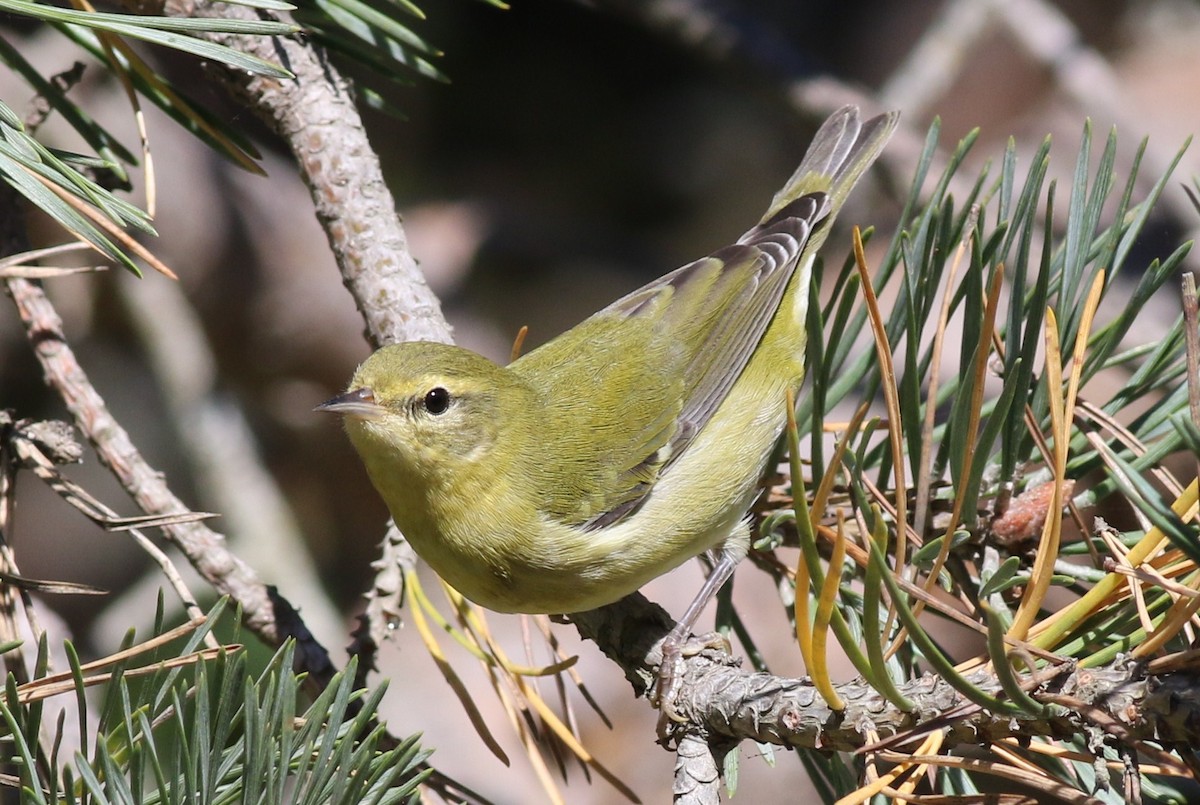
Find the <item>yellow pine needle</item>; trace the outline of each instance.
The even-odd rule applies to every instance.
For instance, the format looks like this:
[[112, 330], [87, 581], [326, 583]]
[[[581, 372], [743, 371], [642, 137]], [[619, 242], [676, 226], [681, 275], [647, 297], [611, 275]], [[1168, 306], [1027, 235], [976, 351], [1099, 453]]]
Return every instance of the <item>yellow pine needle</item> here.
[[[109, 666], [129, 660], [156, 649], [186, 635], [205, 624], [207, 617], [196, 617], [172, 629], [130, 647], [82, 665], [79, 668], [81, 674], [85, 675]], [[41, 688], [54, 686], [61, 682], [73, 682], [74, 673], [69, 670], [53, 674], [49, 674], [18, 686], [19, 695], [25, 696], [27, 691], [31, 698], [46, 698], [36, 692]], [[229, 647], [233, 650], [240, 649], [240, 645]]]
[[1114, 566], [1112, 571], [1164, 589], [1174, 595], [1189, 598], [1195, 598], [1200, 597], [1200, 592], [1197, 588], [1196, 582], [1200, 581], [1200, 576], [1193, 576], [1191, 586], [1177, 582], [1145, 566], [1138, 568], [1131, 568], [1124, 564]]
[[1052, 309], [1047, 308], [1045, 330], [1046, 350], [1045, 363], [1048, 385], [1048, 404], [1051, 415], [1051, 429], [1053, 436], [1054, 489], [1031, 573], [1031, 579], [1026, 588], [1017, 612], [1008, 631], [1008, 635], [1023, 640], [1037, 617], [1040, 606], [1050, 585], [1053, 563], [1057, 558], [1062, 522], [1061, 514], [1062, 474], [1065, 468], [1069, 429], [1064, 410], [1061, 352], [1057, 319]]
[[[915, 766], [913, 773], [897, 788], [896, 793], [903, 795], [912, 795], [928, 769], [931, 785], [936, 775], [936, 769], [923, 764]], [[944, 741], [944, 732], [940, 731], [932, 732], [916, 751], [921, 754], [936, 754]], [[903, 799], [897, 798], [897, 802], [904, 803]], [[890, 795], [895, 797], [895, 793]]]
[[[877, 763], [873, 754], [865, 753], [869, 755], [864, 765], [862, 777], [864, 784], [872, 782], [880, 777]], [[863, 732], [862, 736], [867, 745], [873, 745], [879, 742], [880, 738], [878, 732], [873, 728], [868, 726]]]
[[473, 640], [479, 641], [478, 645], [488, 658], [490, 664], [497, 664], [507, 672], [511, 673], [501, 650], [492, 636], [485, 611], [477, 605], [470, 601], [446, 582], [438, 578], [466, 634]]
[[[1031, 632], [1030, 642], [1040, 648], [1049, 649], [1058, 644], [1064, 635], [1072, 628], [1105, 604], [1107, 600], [1123, 583], [1123, 577], [1117, 573], [1110, 573], [1094, 585], [1090, 590], [1069, 606], [1054, 613], [1041, 621]], [[1162, 531], [1154, 527], [1128, 551], [1127, 559], [1130, 566], [1138, 567], [1154, 554], [1167, 538]], [[1197, 516], [1197, 503], [1200, 498], [1200, 482], [1194, 479], [1181, 496], [1172, 503], [1172, 511], [1187, 522]]]
[[526, 727], [523, 721], [519, 719], [507, 699], [501, 695], [507, 711], [533, 769], [549, 800], [554, 805], [565, 805], [565, 800], [541, 753], [535, 737]]
[[[907, 490], [903, 458], [902, 422], [894, 363], [882, 312], [869, 275], [860, 231], [857, 225], [853, 231], [853, 243], [856, 265], [860, 277], [863, 296], [870, 320], [880, 371], [881, 385], [888, 414], [888, 429], [893, 457], [893, 467], [897, 516], [895, 562], [897, 576], [902, 573], [906, 563], [907, 529]], [[888, 624], [894, 619], [894, 608], [889, 607]]]
[[[986, 627], [977, 620], [925, 590], [921, 586], [902, 578], [896, 577], [897, 584], [905, 593], [963, 628], [984, 635], [988, 632]], [[1027, 651], [1051, 664], [1061, 663], [1063, 659], [1052, 653], [1027, 642], [1005, 637], [1006, 644], [1013, 648]], [[846, 552], [859, 567], [866, 567], [870, 557], [865, 550], [846, 540]], [[989, 660], [986, 656], [971, 659], [959, 664], [955, 669], [965, 672]], [[832, 545], [837, 539], [835, 531], [827, 526], [820, 526], [817, 531]]]
[[[850, 422], [834, 421], [830, 421], [826, 420], [823, 424], [822, 429], [822, 433], [837, 434], [842, 434], [847, 431], [852, 430]], [[889, 421], [885, 418], [877, 417], [873, 419], [873, 423], [880, 427], [889, 427]], [[869, 407], [869, 403], [865, 402], [862, 405]]]
[[1156, 554], [1143, 562], [1143, 566], [1148, 565], [1169, 576], [1178, 576], [1196, 569], [1196, 564], [1185, 556], [1178, 548], [1171, 547]]
[[[569, 668], [578, 662], [578, 656], [566, 657], [555, 663], [545, 666], [531, 666], [512, 663], [494, 640], [487, 624], [484, 611], [476, 605], [464, 598], [455, 590], [443, 581], [442, 583], [458, 613], [463, 617], [465, 623], [470, 629], [482, 636], [487, 648], [468, 649], [480, 659], [486, 662], [499, 664], [505, 671], [513, 675], [535, 677], [553, 676]], [[458, 632], [447, 624], [447, 630]]]
[[[611, 772], [585, 749], [573, 732], [550, 708], [543, 698], [520, 675], [511, 674], [509, 678], [523, 699], [522, 708], [527, 704], [537, 711], [545, 724], [574, 755], [582, 762], [611, 784], [633, 802], [640, 802], [632, 790]], [[508, 659], [503, 649], [492, 641], [485, 625], [479, 624], [498, 665], [505, 669], [515, 667]], [[540, 759], [540, 753], [533, 744], [528, 744], [527, 749], [532, 748]], [[475, 617], [478, 612], [470, 611], [468, 617]], [[510, 718], [516, 714], [510, 711]]]
[[1197, 569], [1197, 565], [1192, 560], [1185, 558], [1179, 550], [1171, 550], [1160, 554], [1142, 565], [1142, 569], [1151, 570], [1169, 579], [1174, 579], [1189, 574]]
[[[488, 674], [489, 681], [530, 764], [551, 805], [565, 805], [565, 800], [542, 754], [543, 747], [538, 736], [534, 734], [532, 717], [528, 707], [518, 701], [516, 686], [512, 676], [501, 676], [496, 673], [497, 664], [485, 663], [484, 667]], [[501, 684], [502, 679], [510, 683], [512, 694]]]
[[512, 664], [506, 661], [504, 669], [515, 675], [525, 677], [546, 677], [555, 676], [569, 669], [577, 663], [579, 658], [575, 656], [567, 657], [553, 664], [544, 666], [535, 666]]
[[[973, 385], [963, 455], [961, 459], [962, 472], [961, 477], [965, 480], [973, 463], [982, 411], [985, 381], [990, 350], [983, 347], [988, 341], [981, 341], [973, 371]], [[962, 511], [965, 504], [966, 483], [956, 492], [949, 523], [944, 530], [940, 547], [922, 586], [928, 592], [932, 592], [943, 567], [948, 559], [954, 533], [961, 521]], [[998, 313], [1000, 293], [1003, 277], [1003, 269], [996, 271], [987, 294], [984, 320], [980, 332], [989, 333], [993, 331]], [[924, 608], [922, 602], [918, 601], [913, 604], [913, 614], [919, 616]], [[899, 642], [894, 640], [889, 654], [898, 649]], [[903, 631], [897, 639], [903, 638]]]
[[[916, 764], [900, 761], [892, 770], [879, 776], [873, 781], [836, 801], [835, 805], [858, 805], [865, 802], [891, 785], [891, 783], [913, 770], [909, 778], [899, 791], [910, 794], [920, 780], [925, 764]], [[938, 730], [926, 737], [914, 754], [926, 755], [936, 753], [940, 748], [944, 739], [944, 731]]]
[[1200, 597], [1196, 597], [1197, 593], [1193, 590], [1188, 597], [1183, 597], [1176, 600], [1165, 618], [1157, 629], [1146, 629], [1148, 637], [1133, 650], [1132, 656], [1139, 659], [1143, 659], [1152, 655], [1160, 650], [1167, 641], [1178, 635], [1200, 608]]
[[858, 805], [866, 802], [876, 795], [887, 792], [889, 801], [896, 801], [892, 795], [901, 793], [890, 787], [897, 779], [916, 777], [919, 782], [920, 770], [914, 764], [906, 763], [899, 763], [891, 770], [879, 776], [847, 795], [836, 801], [834, 805]]
[[832, 494], [836, 479], [842, 468], [845, 454], [851, 442], [862, 426], [870, 407], [869, 402], [862, 402], [845, 428], [845, 433], [842, 439], [838, 440], [835, 445], [834, 453], [824, 474], [821, 483], [815, 493], [811, 510], [813, 527], [816, 528]]
[[1072, 358], [1072, 368], [1064, 399], [1062, 384], [1062, 359], [1057, 320], [1052, 310], [1047, 308], [1045, 364], [1047, 375], [1053, 437], [1054, 486], [1051, 502], [1031, 575], [1031, 583], [1027, 586], [1009, 631], [1010, 636], [1025, 638], [1036, 619], [1051, 583], [1054, 563], [1058, 557], [1062, 528], [1063, 491], [1071, 431], [1088, 338], [1103, 291], [1105, 272], [1101, 269], [1094, 279], [1083, 309]]
[[514, 339], [510, 354], [510, 362], [515, 361], [519, 358], [522, 352], [523, 346], [530, 328], [526, 325], [522, 325], [519, 329]]
[[517, 713], [532, 707], [563, 744], [585, 764], [612, 785], [633, 802], [640, 802], [632, 790], [590, 754], [538, 693], [522, 677], [547, 675], [545, 671], [551, 669], [564, 670], [575, 664], [577, 657], [571, 657], [545, 669], [530, 669], [512, 662], [492, 637], [481, 610], [444, 582], [443, 587], [456, 610], [470, 628], [464, 635], [479, 635], [487, 647], [487, 652], [481, 647], [472, 652], [490, 668], [497, 667], [509, 673], [507, 677], [522, 697], [522, 702], [511, 702], [499, 686], [495, 689], [546, 792], [555, 803], [563, 801], [549, 772], [535, 739]]
[[1147, 674], [1156, 676], [1183, 671], [1192, 671], [1200, 667], [1200, 649], [1186, 649], [1149, 660], [1145, 665]]
[[422, 603], [413, 584], [406, 584], [405, 588], [412, 617], [412, 621], [426, 648], [445, 680], [459, 700], [476, 732], [487, 747], [506, 767], [511, 765], [509, 758], [490, 731], [466, 687], [444, 655], [427, 621], [424, 613], [429, 602]]
[[[94, 30], [103, 50], [112, 72], [118, 79], [132, 109], [142, 151], [147, 213], [154, 219], [156, 212], [156, 176], [144, 114], [128, 71], [122, 68], [120, 61], [114, 53], [114, 49], [119, 49], [129, 65], [138, 58], [120, 36], [108, 31]], [[95, 7], [87, 0], [71, 0], [71, 5], [77, 9], [89, 12], [95, 12]]]
[[[1078, 405], [1080, 411], [1111, 433], [1116, 442], [1136, 456], [1144, 456], [1148, 448], [1130, 431], [1112, 416], [1095, 404], [1082, 399]], [[1177, 480], [1168, 467], [1156, 465], [1148, 470], [1172, 495], [1177, 496], [1183, 493], [1183, 484]], [[1093, 433], [1088, 433], [1089, 438], [1099, 438]]]
[[[567, 727], [573, 734], [578, 735], [582, 732], [577, 716], [567, 693], [565, 674], [555, 674], [550, 680], [551, 686], [551, 697], [544, 694], [540, 685], [535, 681], [533, 685], [534, 690], [548, 699], [552, 698], [558, 705], [558, 710]], [[518, 617], [521, 635], [521, 647], [525, 661], [531, 667], [534, 663], [534, 652], [535, 652], [533, 627], [534, 615], [523, 614]], [[549, 747], [561, 773], [564, 768], [564, 762], [556, 744]], [[567, 659], [558, 655], [556, 645], [547, 639], [547, 651], [559, 660]]]
[[[30, 176], [39, 181], [82, 215], [88, 218], [98, 227], [102, 229], [125, 249], [141, 258], [152, 268], [168, 278], [177, 280], [178, 276], [165, 264], [123, 229], [89, 204], [69, 193], [64, 189], [42, 176], [26, 169]], [[85, 240], [80, 233], [72, 231], [73, 235]]]
[[811, 672], [814, 666], [812, 650], [812, 629], [809, 617], [809, 603], [811, 579], [809, 575], [806, 561], [801, 555], [797, 563], [795, 578], [795, 621], [797, 641], [800, 649], [805, 668]]
[[[492, 656], [506, 672], [514, 676], [529, 677], [550, 677], [555, 676], [573, 667], [578, 661], [578, 655], [567, 657], [549, 665], [536, 666], [513, 663], [493, 640], [490, 631], [485, 631], [484, 635], [488, 646], [493, 652]], [[477, 616], [479, 611], [475, 610], [471, 613]]]
[[544, 722], [564, 744], [570, 750], [591, 769], [608, 782], [630, 801], [636, 803], [641, 801], [630, 788], [586, 750], [576, 737], [537, 693], [533, 691], [525, 680], [516, 676], [514, 679], [520, 691], [539, 714]]
[[[806, 504], [804, 500], [801, 486], [803, 482], [801, 463], [798, 453], [799, 447], [798, 427], [795, 416], [795, 405], [792, 389], [786, 391], [786, 430], [793, 489], [793, 506], [797, 522], [797, 528], [802, 536], [802, 547], [797, 559], [795, 574], [795, 585], [794, 620], [797, 640], [806, 670], [813, 668], [812, 645], [812, 630], [809, 617], [809, 599], [811, 592], [811, 580], [805, 555], [803, 526], [813, 529], [815, 538], [815, 523], [822, 510], [819, 499], [815, 500], [809, 515], [809, 524], [802, 526], [799, 519], [804, 516]], [[834, 473], [828, 472], [827, 477]]]
[[[460, 628], [457, 632], [475, 649], [471, 652], [478, 658], [486, 672], [498, 699], [523, 745], [527, 748], [537, 745], [526, 740], [525, 733], [530, 716], [529, 707], [515, 696], [516, 690], [514, 675], [506, 668], [503, 652], [492, 638], [487, 622], [486, 613], [439, 577], [438, 581], [454, 612]], [[508, 688], [502, 687], [501, 682], [507, 682]], [[535, 761], [541, 763], [540, 757]]]
[[[1180, 551], [1173, 549], [1163, 552], [1157, 552], [1162, 545], [1149, 549], [1149, 559], [1142, 559], [1137, 568], [1129, 558], [1131, 551], [1104, 532], [1100, 535], [1121, 564], [1111, 568], [1110, 572], [1125, 576], [1132, 576], [1156, 584], [1180, 595], [1191, 595], [1191, 583], [1200, 588], [1200, 580], [1188, 580], [1184, 586], [1172, 581], [1169, 577], [1182, 576], [1196, 570], [1195, 564], [1189, 560], [1183, 559]], [[1126, 601], [1130, 596], [1130, 586], [1119, 578], [1116, 585], [1106, 586], [1106, 595], [1093, 603], [1092, 612], [1099, 611]], [[1059, 620], [1063, 612], [1058, 612], [1033, 628], [1032, 633], [1037, 634]], [[1102, 583], [1109, 585], [1111, 580], [1105, 579]]]
[[[1128, 561], [1127, 552], [1109, 533], [1102, 531], [1101, 536], [1117, 561], [1110, 571], [1119, 573], [1127, 579], [1126, 587], [1134, 599], [1141, 623], [1147, 639], [1139, 643], [1132, 654], [1137, 657], [1145, 658], [1160, 650], [1165, 643], [1179, 633], [1200, 607], [1200, 601], [1195, 600], [1199, 593], [1190, 585], [1170, 581], [1154, 570], [1153, 561], [1170, 561], [1181, 552], [1174, 550], [1152, 557], [1151, 564], [1134, 567]], [[1147, 609], [1143, 590], [1139, 580], [1164, 588], [1176, 598], [1166, 616], [1159, 621], [1160, 625], [1156, 627]], [[1094, 434], [1089, 434], [1089, 439], [1113, 472], [1120, 472], [1111, 459], [1109, 448]], [[1178, 566], [1180, 571], [1187, 572], [1187, 562]]]
[[[186, 655], [157, 662], [144, 667], [125, 669], [122, 673], [123, 678], [128, 679], [141, 677], [157, 673], [163, 670], [187, 666], [216, 659], [221, 653], [231, 654], [243, 649], [242, 644], [231, 644], [210, 648], [201, 649]], [[49, 677], [44, 677], [18, 687], [17, 696], [20, 703], [25, 704], [63, 694], [74, 692], [77, 686], [71, 671]], [[83, 687], [91, 687], [109, 682], [113, 677], [113, 673], [101, 673], [82, 677]], [[105, 658], [105, 664], [111, 664], [111, 658]]]
[[[1023, 750], [1062, 760], [1078, 761], [1091, 766], [1096, 760], [1095, 756], [1067, 749], [1057, 744], [1047, 743], [1035, 740], [1025, 744], [1020, 743], [1016, 738], [1008, 737], [1000, 741], [1013, 750]], [[1156, 774], [1191, 777], [1192, 773], [1185, 764], [1178, 762], [1159, 764], [1138, 763], [1138, 769], [1143, 774]], [[1125, 762], [1117, 760], [1106, 761], [1107, 767], [1114, 770], [1124, 770]]]
[[[908, 533], [907, 512], [907, 490], [903, 457], [902, 421], [892, 352], [882, 312], [869, 275], [859, 229], [855, 227], [853, 237], [856, 266], [872, 332], [880, 371], [880, 385], [883, 392], [888, 415], [886, 421], [892, 455], [894, 486], [896, 535], [895, 554], [895, 574], [897, 578], [903, 578], [906, 564]], [[889, 634], [896, 617], [894, 603], [889, 600], [888, 611], [882, 634]], [[884, 656], [890, 656], [898, 647], [905, 633], [901, 629]]]
[[1039, 775], [1032, 775], [1004, 764], [986, 760], [945, 755], [909, 755], [895, 751], [883, 751], [879, 753], [881, 758], [893, 762], [918, 763], [938, 767], [961, 769], [970, 772], [986, 774], [1027, 786], [1045, 795], [1063, 800], [1068, 803], [1088, 804], [1094, 801], [1089, 795], [1079, 790], [1074, 784], [1047, 777], [1044, 772]]
[[[576, 667], [572, 665], [566, 669], [573, 683], [583, 698], [609, 729], [613, 728], [613, 723], [597, 702], [584, 682]], [[557, 639], [551, 630], [549, 620], [545, 615], [533, 616], [533, 620], [542, 635], [554, 656], [566, 659], [559, 648]]]
[[834, 542], [828, 567], [817, 604], [812, 633], [812, 666], [806, 666], [815, 687], [832, 710], [839, 712], [845, 709], [845, 703], [837, 693], [829, 674], [826, 652], [830, 621], [839, 590], [842, 565], [845, 559], [847, 539], [845, 533], [843, 515], [839, 509], [837, 520], [837, 537]]
[[1012, 749], [999, 743], [993, 743], [990, 747], [991, 751], [1001, 759], [1014, 767], [1036, 775], [1045, 773], [1038, 765], [1023, 757]]
[[1154, 630], [1153, 619], [1148, 610], [1141, 585], [1137, 583], [1137, 569], [1129, 567], [1123, 547], [1111, 534], [1105, 530], [1100, 532], [1101, 537], [1113, 557], [1112, 571], [1120, 573], [1128, 578], [1127, 588], [1134, 602], [1142, 628], [1148, 635]]
[[[817, 623], [809, 625], [809, 603], [814, 571], [820, 579], [819, 559], [816, 555], [816, 534], [824, 529], [818, 523], [826, 501], [819, 491], [812, 510], [808, 508], [804, 490], [802, 470], [798, 454], [798, 432], [794, 417], [794, 407], [790, 390], [787, 397], [788, 426], [786, 430], [793, 486], [793, 504], [801, 545], [795, 578], [795, 621], [797, 638], [805, 664], [816, 686], [831, 707], [836, 710], [844, 707], [834, 691], [825, 667], [824, 648], [833, 613], [832, 597], [824, 614], [824, 627], [819, 625], [822, 617], [818, 606]], [[827, 496], [845, 447], [849, 440], [849, 435], [839, 445], [835, 462], [827, 472], [822, 486]], [[852, 661], [865, 676], [868, 672], [865, 659], [855, 646], [842, 643]], [[840, 578], [840, 566], [847, 548], [843, 533], [835, 578]], [[833, 569], [831, 562], [830, 573], [825, 575], [820, 596], [825, 595]], [[820, 646], [818, 651], [815, 636], [820, 631]], [[865, 408], [860, 408], [858, 420], [865, 414]], [[829, 595], [836, 596], [836, 586]]]
[[491, 663], [493, 659], [465, 634], [444, 618], [426, 594], [416, 572], [412, 570], [407, 570], [404, 575], [404, 583], [406, 591], [420, 607], [424, 614], [430, 619], [443, 631], [479, 660]]
[[[157, 207], [157, 183], [154, 159], [149, 143], [149, 136], [145, 121], [145, 115], [139, 104], [135, 108], [135, 119], [139, 134], [139, 139], [142, 145], [143, 163], [143, 173], [145, 186], [146, 212], [152, 219], [156, 217]], [[137, 104], [136, 94], [133, 94], [132, 103]], [[126, 92], [133, 93], [131, 85]]]
[[537, 734], [528, 702], [520, 694], [513, 674], [497, 672], [504, 671], [502, 659], [495, 657], [492, 652], [497, 647], [491, 642], [483, 612], [465, 598], [443, 580], [439, 579], [462, 627], [462, 634], [474, 643], [485, 659], [481, 664], [487, 673], [490, 684], [538, 780], [551, 803], [565, 805], [565, 800], [543, 755], [545, 744]]
[[485, 613], [439, 577], [442, 589], [454, 610], [463, 637], [472, 643], [487, 675], [493, 691], [533, 770], [551, 803], [560, 803], [564, 801], [544, 756], [545, 743], [537, 733], [529, 704], [519, 693], [515, 676], [506, 668], [503, 653], [492, 640]]

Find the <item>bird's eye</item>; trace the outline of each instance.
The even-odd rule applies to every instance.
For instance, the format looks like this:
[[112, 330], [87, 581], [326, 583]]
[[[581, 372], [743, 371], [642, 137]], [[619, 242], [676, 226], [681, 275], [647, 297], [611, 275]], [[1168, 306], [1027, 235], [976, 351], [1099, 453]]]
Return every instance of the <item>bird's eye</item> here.
[[450, 407], [451, 399], [449, 391], [442, 387], [435, 387], [428, 392], [425, 396], [423, 402], [425, 408], [430, 414], [439, 415], [445, 412]]

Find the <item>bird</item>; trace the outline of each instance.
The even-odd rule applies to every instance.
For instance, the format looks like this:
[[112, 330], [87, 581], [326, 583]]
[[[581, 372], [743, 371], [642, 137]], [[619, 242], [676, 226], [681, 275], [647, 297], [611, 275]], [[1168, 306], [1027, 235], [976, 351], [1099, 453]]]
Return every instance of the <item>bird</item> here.
[[736, 241], [628, 293], [566, 332], [504, 366], [456, 345], [409, 341], [381, 347], [359, 366], [346, 390], [316, 408], [342, 416], [347, 434], [399, 529], [422, 559], [467, 599], [498, 612], [569, 615], [613, 603], [691, 558], [711, 551], [714, 566], [699, 592], [663, 642], [655, 702], [667, 716], [678, 718], [673, 705], [688, 639], [699, 615], [748, 551], [751, 537], [747, 511], [761, 491], [760, 480], [785, 426], [787, 392], [797, 393], [803, 380], [807, 314], [813, 260], [845, 198], [890, 139], [900, 115], [892, 111], [862, 122], [858, 107], [846, 105], [821, 125], [798, 168], [759, 221]]

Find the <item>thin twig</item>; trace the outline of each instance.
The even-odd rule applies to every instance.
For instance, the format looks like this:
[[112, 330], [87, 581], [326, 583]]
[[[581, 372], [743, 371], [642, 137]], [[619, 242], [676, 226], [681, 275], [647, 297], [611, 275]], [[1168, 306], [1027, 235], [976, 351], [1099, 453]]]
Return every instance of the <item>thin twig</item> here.
[[[115, 511], [77, 486], [68, 482], [54, 469], [53, 465], [31, 440], [21, 437], [19, 432], [13, 435], [17, 456], [42, 479], [54, 487], [66, 500], [86, 514], [90, 510], [104, 519], [121, 520]], [[182, 602], [191, 620], [203, 619], [204, 613], [171, 560], [158, 546], [137, 528], [124, 527], [140, 548], [158, 564], [161, 571]], [[158, 524], [163, 527], [184, 522], [193, 522], [194, 513], [188, 513], [181, 518], [170, 517]], [[206, 644], [212, 648], [218, 647], [219, 643], [210, 631], [205, 636]]]
[[78, 251], [88, 251], [92, 249], [92, 245], [84, 241], [72, 241], [54, 246], [37, 249], [30, 249], [17, 253], [4, 256], [0, 261], [0, 267], [5, 268], [12, 266], [25, 265], [51, 256]]
[[236, 401], [217, 397], [218, 364], [198, 316], [178, 283], [122, 275], [114, 278], [119, 299], [145, 354], [165, 404], [168, 417], [199, 494], [201, 505], [221, 513], [223, 526], [239, 556], [261, 573], [265, 582], [281, 586], [304, 614], [305, 626], [326, 642], [343, 639], [343, 619], [323, 591], [320, 578], [293, 512], [270, 472], [264, 466], [259, 442]]
[[[20, 576], [20, 571], [11, 544], [16, 489], [17, 465], [8, 436], [11, 426], [7, 422], [3, 428], [4, 437], [0, 442], [0, 572], [12, 576]], [[20, 585], [0, 584], [0, 642], [11, 643], [21, 640], [21, 632], [18, 623], [18, 605], [24, 614], [34, 641], [41, 638], [43, 631], [27, 589]], [[0, 656], [8, 673], [12, 673], [18, 684], [28, 681], [29, 675], [24, 652], [19, 645]]]
[[[97, 454], [143, 511], [152, 514], [178, 514], [189, 510], [169, 489], [162, 474], [145, 461], [125, 430], [113, 416], [79, 364], [63, 333], [61, 319], [41, 288], [29, 280], [9, 279], [7, 288], [17, 308], [34, 352], [42, 366], [47, 382], [62, 399], [80, 430], [96, 450]], [[183, 552], [198, 571], [220, 594], [229, 595], [241, 606], [247, 626], [270, 645], [277, 645], [283, 636], [276, 629], [274, 616], [265, 587], [251, 568], [227, 549], [224, 536], [197, 521], [163, 526], [163, 531]]]

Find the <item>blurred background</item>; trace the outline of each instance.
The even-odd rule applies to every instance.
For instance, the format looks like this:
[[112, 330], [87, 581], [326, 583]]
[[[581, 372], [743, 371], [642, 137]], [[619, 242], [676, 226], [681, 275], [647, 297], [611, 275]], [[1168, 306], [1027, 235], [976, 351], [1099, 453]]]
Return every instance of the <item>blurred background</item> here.
[[[883, 2], [763, 0], [628, 3], [515, 0], [507, 12], [470, 0], [428, 0], [419, 32], [445, 52], [436, 64], [450, 79], [388, 88], [388, 99], [407, 119], [367, 113], [372, 139], [384, 162], [411, 244], [462, 344], [502, 361], [520, 325], [531, 327], [526, 349], [552, 337], [619, 295], [731, 241], [753, 223], [797, 164], [831, 97], [902, 109], [904, 128], [883, 165], [855, 194], [825, 252], [837, 261], [847, 249], [849, 224], [874, 224], [889, 235], [926, 129], [940, 115], [945, 147], [980, 126], [972, 166], [999, 159], [1010, 135], [1024, 156], [1053, 135], [1052, 171], [1064, 177], [1072, 170], [1085, 117], [1100, 139], [1117, 126], [1120, 161], [1129, 164], [1142, 137], [1151, 137], [1142, 167], [1145, 188], [1158, 177], [1185, 139], [1200, 130], [1200, 5], [1182, 0]], [[231, 538], [234, 550], [299, 606], [310, 628], [340, 661], [387, 517], [336, 422], [311, 410], [340, 389], [369, 350], [357, 312], [342, 286], [307, 193], [278, 143], [247, 114], [216, 95], [230, 120], [252, 132], [263, 151], [267, 179], [241, 172], [149, 111], [148, 124], [160, 187], [153, 250], [181, 276], [178, 285], [153, 274], [139, 281], [117, 271], [57, 280], [47, 285], [84, 367], [134, 441], [190, 506], [222, 515], [214, 526]], [[113, 592], [102, 600], [62, 596], [47, 601], [86, 650], [110, 651], [128, 626], [148, 627], [160, 577], [127, 538], [99, 530], [34, 480], [21, 478], [14, 540], [24, 575], [94, 584]], [[410, 629], [382, 655], [380, 672], [392, 680], [386, 707], [396, 732], [423, 731], [437, 767], [500, 802], [537, 801], [541, 790], [485, 693], [477, 698], [515, 761], [507, 770], [485, 750]], [[655, 715], [610, 665], [563, 627], [556, 629], [617, 727], [610, 732], [591, 714], [580, 715], [586, 745], [650, 803], [668, 798], [674, 756], [651, 745]], [[24, 418], [66, 417], [56, 398], [47, 391], [12, 308], [0, 316], [0, 404]], [[752, 568], [744, 568], [734, 597], [778, 643], [766, 646], [773, 672], [804, 673], [774, 592]], [[1200, 170], [1194, 148], [1179, 167], [1142, 249], [1163, 256], [1196, 226], [1197, 216], [1179, 186]], [[774, 769], [756, 761], [744, 745], [740, 795], [751, 801], [796, 800], [805, 783], [800, 765], [782, 752]], [[92, 113], [129, 142], [136, 142], [122, 89], [93, 69], [76, 89]], [[27, 30], [22, 54], [44, 71], [58, 72], [84, 56], [43, 31]], [[678, 616], [702, 577], [695, 562], [654, 583], [645, 592]], [[91, 453], [67, 474], [124, 515], [134, 510]], [[619, 796], [601, 780], [589, 785], [575, 768], [566, 788], [570, 802], [612, 802]], [[1148, 341], [1177, 314], [1175, 299], [1163, 299], [1163, 309], [1131, 340]], [[520, 622], [496, 615], [492, 623], [519, 655]], [[181, 58], [167, 68], [209, 93], [195, 64]], [[0, 74], [0, 96], [22, 112], [12, 77]], [[465, 655], [459, 657], [468, 684], [486, 684]]]

